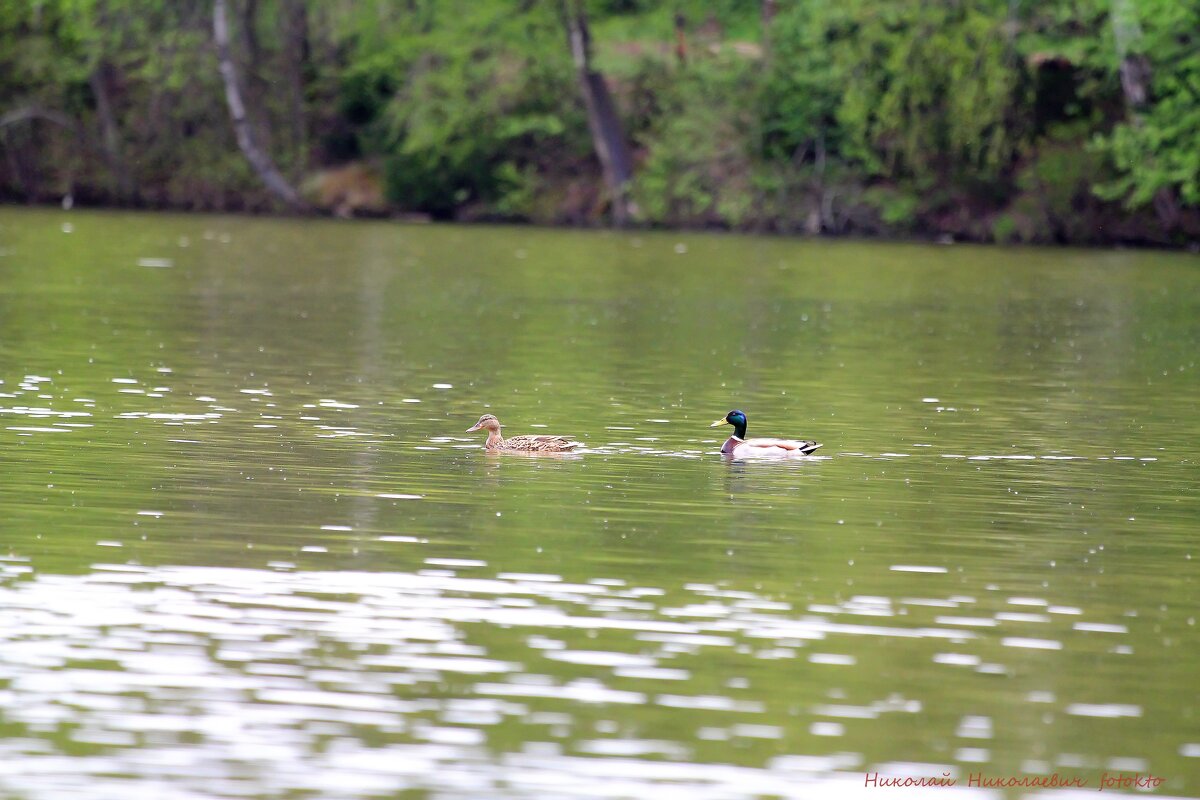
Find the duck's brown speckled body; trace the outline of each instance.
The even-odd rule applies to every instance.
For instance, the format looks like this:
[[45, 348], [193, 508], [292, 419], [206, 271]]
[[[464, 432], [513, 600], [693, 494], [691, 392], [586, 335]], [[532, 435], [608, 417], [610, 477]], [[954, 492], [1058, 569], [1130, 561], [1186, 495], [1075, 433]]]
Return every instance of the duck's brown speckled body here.
[[550, 453], [555, 452], [569, 452], [582, 444], [563, 436], [551, 435], [521, 435], [504, 439], [501, 434], [501, 425], [496, 417], [490, 414], [485, 414], [466, 432], [471, 432], [484, 429], [489, 433], [484, 448], [489, 451], [540, 452]]

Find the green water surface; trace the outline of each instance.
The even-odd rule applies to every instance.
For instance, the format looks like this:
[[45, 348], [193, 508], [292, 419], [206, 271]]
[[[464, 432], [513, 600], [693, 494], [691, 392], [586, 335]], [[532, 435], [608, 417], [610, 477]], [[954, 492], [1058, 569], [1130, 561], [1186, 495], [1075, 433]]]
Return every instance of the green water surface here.
[[[0, 211], [0, 761], [0, 789], [11, 798], [380, 797], [882, 797], [867, 776], [953, 776], [958, 786], [926, 789], [924, 796], [1022, 797], [1034, 791], [971, 785], [971, 779], [1077, 778], [1094, 791], [1105, 773], [1161, 777], [1155, 796], [1200, 794], [1200, 553], [1200, 260], [1181, 254], [802, 241], [750, 237], [10, 210]], [[748, 413], [751, 435], [813, 438], [825, 444], [814, 459], [728, 462], [716, 451], [730, 430], [707, 427], [733, 407]], [[509, 433], [565, 433], [587, 444], [584, 453], [558, 458], [488, 455], [468, 429], [483, 412], [497, 414]]]

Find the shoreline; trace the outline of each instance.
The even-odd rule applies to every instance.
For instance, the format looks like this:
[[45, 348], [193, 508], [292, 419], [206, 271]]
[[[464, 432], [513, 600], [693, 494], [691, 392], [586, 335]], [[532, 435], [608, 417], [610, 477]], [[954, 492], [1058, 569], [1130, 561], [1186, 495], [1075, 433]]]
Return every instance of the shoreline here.
[[758, 229], [706, 224], [673, 226], [649, 223], [632, 223], [624, 226], [492, 217], [453, 218], [441, 219], [428, 214], [408, 212], [358, 212], [346, 215], [322, 208], [300, 211], [281, 208], [200, 209], [166, 206], [37, 202], [17, 202], [0, 199], [0, 210], [58, 211], [65, 214], [76, 212], [155, 214], [186, 216], [225, 216], [252, 219], [303, 220], [324, 220], [342, 222], [392, 222], [411, 225], [443, 225], [463, 227], [530, 228], [561, 231], [738, 236], [759, 237], [782, 240], [937, 246], [969, 245], [1017, 249], [1060, 249], [1093, 250], [1109, 252], [1122, 250], [1200, 255], [1200, 240], [1175, 245], [1147, 240], [1118, 240], [1110, 242], [1080, 241], [998, 241], [981, 238], [958, 237], [948, 234], [909, 234], [856, 231], [845, 233], [785, 231], [765, 226]]

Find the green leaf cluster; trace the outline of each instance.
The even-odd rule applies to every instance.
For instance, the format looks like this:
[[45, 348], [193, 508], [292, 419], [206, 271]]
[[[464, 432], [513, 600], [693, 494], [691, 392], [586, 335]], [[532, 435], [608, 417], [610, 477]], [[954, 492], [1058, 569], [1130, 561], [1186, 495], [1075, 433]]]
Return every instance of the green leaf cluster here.
[[[843, 232], [898, 232], [1039, 241], [1097, 241], [1112, 237], [1167, 243], [1200, 238], [1200, 3], [1190, 0], [629, 0], [580, 0], [591, 22], [595, 67], [604, 73], [636, 161], [632, 192], [642, 224]], [[383, 182], [388, 208], [450, 218], [596, 219], [603, 213], [605, 193], [563, 21], [567, 0], [227, 0], [234, 52], [254, 131], [277, 163], [297, 183], [346, 164]], [[52, 199], [69, 191], [94, 201], [190, 208], [260, 208], [271, 204], [237, 150], [211, 40], [212, 0], [0, 0], [0, 116], [20, 110], [0, 132], [0, 198]], [[1145, 102], [1128, 97], [1121, 70], [1132, 59], [1144, 67]], [[676, 57], [681, 21], [685, 58]]]
[[[387, 196], [400, 207], [447, 216], [466, 205], [495, 204], [518, 187], [528, 167], [548, 168], [541, 160], [546, 152], [565, 148], [588, 152], [564, 35], [554, 3], [532, 3], [516, 15], [500, 3], [439, 2], [419, 4], [414, 14], [364, 21], [350, 36], [353, 48], [342, 89], [342, 105], [360, 118], [358, 151], [384, 156]], [[510, 215], [518, 205], [510, 197], [505, 207]]]
[[1146, 108], [1136, 110], [1132, 117], [1096, 138], [1096, 146], [1111, 157], [1120, 176], [1096, 188], [1100, 197], [1120, 199], [1133, 208], [1146, 206], [1164, 193], [1176, 195], [1181, 202], [1190, 206], [1200, 205], [1200, 4], [1175, 0], [1138, 0], [1143, 35], [1134, 53], [1146, 59], [1151, 68], [1153, 97]]

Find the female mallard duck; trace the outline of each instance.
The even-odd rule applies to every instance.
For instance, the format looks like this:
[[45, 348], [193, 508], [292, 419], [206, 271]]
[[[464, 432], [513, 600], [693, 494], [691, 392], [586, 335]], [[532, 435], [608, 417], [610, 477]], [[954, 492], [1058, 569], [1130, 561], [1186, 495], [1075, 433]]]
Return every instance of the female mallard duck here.
[[734, 426], [734, 433], [723, 445], [721, 449], [722, 454], [738, 457], [769, 456], [808, 456], [823, 445], [813, 441], [802, 441], [766, 438], [746, 439], [747, 417], [741, 410], [732, 410], [725, 417], [712, 423], [710, 427], [728, 424]]
[[582, 444], [566, 437], [553, 435], [522, 435], [504, 439], [501, 434], [501, 425], [496, 417], [490, 414], [485, 414], [479, 418], [478, 422], [465, 432], [471, 432], [483, 429], [489, 431], [484, 449], [491, 451], [550, 452], [567, 452]]

